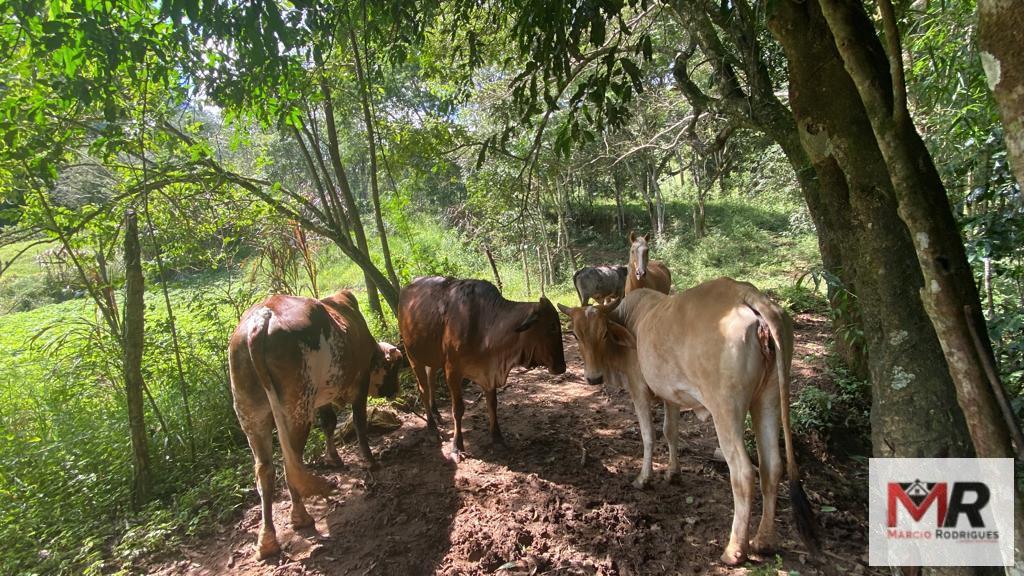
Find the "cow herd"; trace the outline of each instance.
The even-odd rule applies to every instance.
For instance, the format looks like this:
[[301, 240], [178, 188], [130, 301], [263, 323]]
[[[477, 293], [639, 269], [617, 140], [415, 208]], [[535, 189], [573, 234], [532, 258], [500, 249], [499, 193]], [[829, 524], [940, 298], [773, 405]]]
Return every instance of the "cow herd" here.
[[[350, 404], [361, 455], [372, 468], [377, 466], [366, 440], [366, 400], [369, 395], [392, 396], [398, 389], [398, 371], [407, 362], [414, 373], [430, 433], [437, 433], [441, 418], [433, 397], [438, 374], [444, 374], [449, 393], [454, 430], [449, 455], [457, 462], [464, 456], [462, 379], [474, 380], [485, 393], [490, 436], [495, 444], [505, 444], [497, 418], [497, 393], [513, 367], [544, 367], [555, 376], [566, 371], [559, 314], [547, 297], [535, 302], [510, 302], [488, 281], [426, 276], [415, 280], [400, 291], [398, 315], [401, 346], [374, 341], [352, 293], [346, 289], [321, 300], [276, 294], [245, 312], [229, 342], [229, 367], [236, 414], [253, 453], [263, 516], [255, 551], [260, 559], [280, 553], [273, 521], [274, 474], [272, 432], [276, 426], [284, 458], [285, 477], [292, 504], [290, 521], [297, 529], [314, 523], [303, 505], [303, 497], [327, 494], [330, 484], [307, 469], [301, 459], [315, 413], [327, 437], [326, 458], [341, 466], [333, 441], [335, 405]], [[665, 264], [649, 259], [648, 237], [630, 234], [629, 265], [583, 268], [572, 278], [581, 302], [579, 307], [557, 306], [570, 321], [583, 359], [585, 380], [594, 385], [607, 381], [628, 390], [638, 417], [643, 444], [643, 464], [634, 485], [641, 489], [652, 476], [653, 430], [651, 407], [655, 398], [665, 406], [664, 436], [669, 448], [668, 480], [678, 472], [678, 422], [680, 410], [692, 410], [703, 420], [710, 414], [730, 475], [735, 510], [729, 542], [720, 559], [731, 566], [744, 560], [750, 551], [765, 552], [778, 546], [774, 523], [778, 485], [784, 471], [777, 438], [782, 427], [791, 504], [800, 537], [810, 551], [817, 547], [813, 514], [800, 483], [789, 423], [789, 373], [793, 350], [792, 324], [784, 311], [751, 284], [722, 277], [670, 295], [671, 275]], [[753, 540], [747, 539], [757, 477], [761, 478], [762, 516]], [[759, 466], [754, 468], [743, 441], [746, 414], [751, 413]]]

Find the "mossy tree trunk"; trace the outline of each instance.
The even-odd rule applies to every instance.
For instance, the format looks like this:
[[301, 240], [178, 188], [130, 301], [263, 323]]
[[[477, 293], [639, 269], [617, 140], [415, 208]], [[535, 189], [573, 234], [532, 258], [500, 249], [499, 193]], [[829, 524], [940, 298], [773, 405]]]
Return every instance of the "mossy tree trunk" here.
[[141, 264], [141, 252], [138, 234], [137, 217], [133, 210], [128, 210], [125, 219], [124, 259], [125, 263], [125, 292], [123, 332], [123, 367], [127, 401], [127, 409], [132, 452], [133, 476], [133, 505], [138, 508], [148, 501], [151, 493], [151, 474], [143, 406], [144, 383], [142, 372], [142, 360], [144, 337], [144, 279]]
[[817, 208], [841, 247], [841, 263], [857, 294], [872, 383], [872, 443], [876, 457], [946, 457], [971, 455], [971, 448], [942, 350], [918, 294], [923, 283], [910, 234], [898, 216], [896, 200], [885, 163], [851, 80], [847, 75], [821, 12], [813, 1], [801, 4], [787, 0], [775, 4], [768, 26], [784, 48], [789, 63], [790, 99], [800, 142], [817, 173], [820, 186]]

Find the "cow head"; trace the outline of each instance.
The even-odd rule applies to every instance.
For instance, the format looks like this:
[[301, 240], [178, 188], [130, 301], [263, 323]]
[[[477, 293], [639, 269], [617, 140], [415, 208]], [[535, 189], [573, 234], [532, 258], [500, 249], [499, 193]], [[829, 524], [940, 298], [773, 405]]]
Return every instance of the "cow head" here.
[[547, 367], [550, 373], [555, 375], [565, 373], [566, 367], [563, 345], [561, 335], [561, 327], [557, 313], [554, 307], [546, 297], [541, 297], [538, 303], [532, 304], [529, 312], [517, 326], [514, 331], [519, 334], [522, 345], [522, 365], [528, 367], [543, 366]]
[[648, 248], [649, 235], [638, 236], [632, 230], [629, 236], [629, 240], [631, 244], [629, 261], [637, 280], [642, 279], [645, 274], [649, 260], [649, 246]]
[[589, 384], [598, 385], [603, 382], [605, 373], [615, 360], [627, 349], [636, 349], [636, 339], [629, 329], [610, 318], [608, 314], [621, 302], [617, 300], [610, 304], [578, 307], [572, 308], [559, 304], [560, 311], [570, 318], [574, 335], [579, 343], [579, 348], [584, 361], [584, 376]]
[[386, 342], [378, 342], [378, 351], [374, 355], [370, 377], [370, 395], [377, 396], [394, 397], [399, 389], [399, 373], [406, 364], [404, 356], [400, 349]]

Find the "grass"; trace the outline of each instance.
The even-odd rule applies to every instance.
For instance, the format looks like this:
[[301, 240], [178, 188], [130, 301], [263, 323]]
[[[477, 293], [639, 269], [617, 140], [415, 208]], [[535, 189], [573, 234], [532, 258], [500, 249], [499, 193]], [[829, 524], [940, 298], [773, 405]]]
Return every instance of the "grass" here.
[[0, 278], [0, 313], [25, 310], [56, 301], [60, 295], [60, 287], [48, 282], [48, 275], [36, 259], [42, 252], [56, 245], [51, 243], [33, 245], [34, 241], [24, 241], [0, 246], [0, 266], [6, 266]]

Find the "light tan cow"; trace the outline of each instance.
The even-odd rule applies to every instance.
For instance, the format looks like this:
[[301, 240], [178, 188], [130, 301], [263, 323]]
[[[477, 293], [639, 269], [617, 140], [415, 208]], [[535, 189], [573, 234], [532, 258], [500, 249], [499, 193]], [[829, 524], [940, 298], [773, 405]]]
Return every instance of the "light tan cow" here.
[[[702, 419], [712, 415], [719, 443], [729, 467], [734, 501], [734, 513], [730, 541], [720, 559], [731, 566], [744, 560], [750, 548], [762, 553], [776, 547], [774, 521], [778, 484], [783, 474], [778, 442], [780, 418], [784, 434], [791, 502], [800, 536], [811, 551], [817, 550], [813, 514], [802, 488], [794, 455], [789, 420], [789, 370], [793, 351], [792, 324], [783, 310], [750, 284], [722, 277], [670, 296], [644, 288], [629, 293], [617, 304], [571, 308], [559, 305], [560, 310], [571, 318], [584, 361], [586, 379], [596, 385], [607, 379], [628, 389], [638, 414], [644, 449], [643, 466], [633, 485], [643, 487], [651, 477], [653, 441], [651, 409], [652, 396], [664, 401], [666, 409], [664, 430], [671, 454], [667, 475], [670, 480], [678, 470], [677, 433], [679, 409], [693, 410]], [[755, 472], [743, 442], [745, 415], [752, 414], [759, 458], [763, 513], [756, 537], [748, 544], [749, 521], [754, 497]]]
[[659, 261], [653, 261], [649, 259], [649, 235], [638, 236], [634, 232], [630, 232], [629, 239], [630, 245], [628, 272], [624, 289], [625, 294], [641, 288], [649, 288], [667, 294], [671, 291], [671, 273], [665, 264]]

